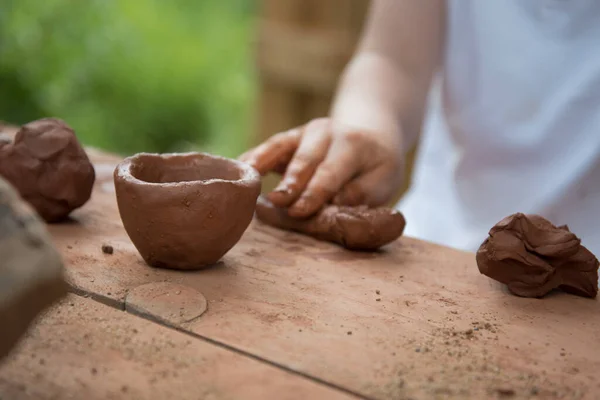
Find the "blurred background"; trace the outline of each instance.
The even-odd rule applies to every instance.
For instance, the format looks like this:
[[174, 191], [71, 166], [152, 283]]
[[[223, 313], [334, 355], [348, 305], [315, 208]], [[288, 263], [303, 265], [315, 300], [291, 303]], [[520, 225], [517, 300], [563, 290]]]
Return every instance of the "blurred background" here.
[[56, 116], [67, 121], [85, 144], [123, 154], [145, 151], [160, 152], [198, 149], [233, 157], [272, 134], [326, 114], [339, 74], [351, 55], [368, 5], [365, 0], [143, 0], [3, 0], [0, 16], [0, 120], [18, 125], [45, 116]]
[[257, 87], [252, 42], [256, 29], [257, 2], [250, 0], [167, 1], [151, 0], [3, 0], [0, 15], [0, 120], [20, 124], [45, 116], [55, 116], [66, 120], [86, 144], [125, 154], [141, 151], [174, 151], [196, 146], [227, 155], [234, 155], [244, 149], [253, 117], [253, 105]]
[[[0, 122], [17, 125], [48, 116], [60, 117], [73, 127], [84, 144], [124, 155], [140, 152], [205, 151], [229, 157], [235, 157], [274, 134], [328, 114], [339, 76], [352, 55], [360, 34], [369, 5], [368, 0], [3, 0], [0, 15]], [[405, 184], [397, 198], [409, 187], [414, 153], [414, 148], [409, 155]], [[271, 190], [279, 178], [271, 175], [263, 181], [263, 191]]]

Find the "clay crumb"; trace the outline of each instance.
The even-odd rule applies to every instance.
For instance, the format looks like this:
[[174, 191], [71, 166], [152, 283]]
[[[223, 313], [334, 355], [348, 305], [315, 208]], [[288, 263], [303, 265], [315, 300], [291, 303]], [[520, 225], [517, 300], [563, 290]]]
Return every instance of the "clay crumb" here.
[[381, 298], [377, 298], [376, 301], [379, 302], [381, 301]]
[[348, 335], [352, 335], [352, 331], [348, 331], [347, 334]]
[[377, 295], [380, 295], [380, 290], [377, 290], [375, 291]]
[[500, 388], [496, 389], [497, 394], [502, 397], [512, 397], [516, 395], [516, 392], [513, 390], [515, 389], [507, 388]]
[[91, 371], [92, 375], [96, 375], [98, 371], [97, 370], [94, 366], [92, 369], [91, 367]]
[[469, 329], [465, 331], [465, 334], [468, 335], [472, 335], [473, 333], [473, 329]]
[[102, 248], [102, 252], [105, 254], [110, 254], [112, 255], [114, 251], [114, 249], [111, 245], [105, 244], [103, 244], [101, 248]]

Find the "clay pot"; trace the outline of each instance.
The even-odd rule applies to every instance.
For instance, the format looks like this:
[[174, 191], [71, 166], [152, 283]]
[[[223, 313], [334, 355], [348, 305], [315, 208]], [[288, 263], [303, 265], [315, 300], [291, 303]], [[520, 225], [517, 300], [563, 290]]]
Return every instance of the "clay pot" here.
[[257, 171], [245, 163], [204, 153], [160, 154], [140, 153], [124, 160], [115, 169], [114, 176], [117, 199], [120, 214], [127, 233], [145, 261], [151, 266], [176, 269], [198, 269], [216, 263], [238, 242], [252, 219], [261, 186], [260, 176]]

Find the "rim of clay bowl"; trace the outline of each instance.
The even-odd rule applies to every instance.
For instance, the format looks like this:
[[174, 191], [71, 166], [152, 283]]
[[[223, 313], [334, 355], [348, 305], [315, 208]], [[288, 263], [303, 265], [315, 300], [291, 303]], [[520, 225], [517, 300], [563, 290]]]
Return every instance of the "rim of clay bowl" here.
[[[160, 187], [166, 187], [183, 186], [193, 184], [209, 185], [213, 183], [226, 183], [246, 186], [250, 186], [260, 181], [260, 175], [257, 170], [250, 165], [241, 161], [203, 152], [165, 153], [154, 153], [142, 152], [126, 158], [117, 165], [115, 172], [125, 180], [135, 184]], [[222, 161], [235, 165], [240, 171], [240, 178], [236, 179], [210, 178], [210, 179], [160, 183], [156, 182], [149, 182], [135, 177], [131, 172], [131, 167], [138, 158], [145, 157], [162, 158], [175, 157], [181, 158], [190, 157], [196, 157], [199, 156]]]

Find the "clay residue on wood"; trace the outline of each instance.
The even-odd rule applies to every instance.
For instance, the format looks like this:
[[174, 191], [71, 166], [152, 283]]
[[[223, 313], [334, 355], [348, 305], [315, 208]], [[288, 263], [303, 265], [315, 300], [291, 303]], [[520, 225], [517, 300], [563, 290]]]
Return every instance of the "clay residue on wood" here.
[[537, 367], [530, 368], [514, 364], [514, 359], [519, 357], [522, 352], [511, 346], [503, 346], [503, 330], [498, 325], [481, 321], [484, 323], [473, 322], [470, 329], [457, 330], [455, 326], [434, 328], [426, 336], [410, 339], [393, 349], [392, 357], [393, 362], [382, 363], [379, 369], [380, 374], [387, 378], [380, 383], [367, 385], [363, 390], [370, 394], [370, 398], [393, 399], [509, 399], [514, 400], [543, 399], [584, 399], [595, 390], [591, 381], [586, 382], [581, 376], [562, 376], [544, 365], [539, 359], [529, 361]]
[[64, 219], [75, 209], [85, 204], [90, 198], [95, 178], [94, 168], [78, 141], [74, 131], [63, 121], [52, 118], [45, 118], [26, 124], [17, 132], [14, 142], [4, 139], [0, 141], [0, 174], [14, 186], [16, 187], [22, 198], [32, 205], [47, 222], [56, 222]]
[[580, 239], [565, 226], [556, 227], [541, 216], [517, 213], [502, 220], [490, 230], [489, 235], [477, 252], [477, 263], [481, 273], [507, 285], [509, 290], [516, 295], [526, 297], [541, 297], [556, 288], [581, 296], [596, 298], [598, 290], [598, 259], [582, 245]]
[[289, 216], [286, 209], [276, 207], [262, 195], [257, 202], [256, 215], [261, 221], [278, 228], [289, 230], [309, 235], [317, 239], [336, 243], [350, 250], [373, 251], [395, 240], [402, 235], [406, 224], [404, 217], [399, 211], [385, 207], [371, 209], [365, 206], [351, 207], [345, 206], [327, 205], [316, 215], [307, 219], [297, 219]]

